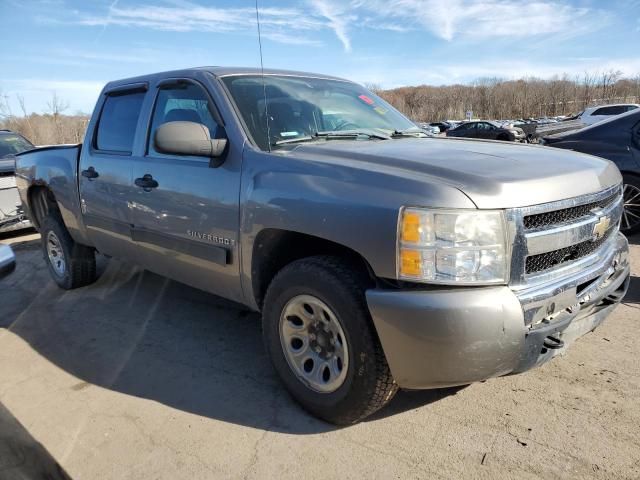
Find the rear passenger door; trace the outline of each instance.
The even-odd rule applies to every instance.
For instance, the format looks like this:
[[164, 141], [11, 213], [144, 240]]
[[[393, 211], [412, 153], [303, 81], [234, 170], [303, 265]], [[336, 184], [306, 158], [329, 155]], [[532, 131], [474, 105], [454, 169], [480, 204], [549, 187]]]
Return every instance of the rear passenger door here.
[[161, 81], [155, 88], [155, 99], [149, 122], [145, 154], [134, 160], [132, 176], [134, 185], [146, 179], [156, 186], [149, 188], [137, 187], [131, 202], [133, 221], [133, 235], [137, 250], [137, 260], [148, 269], [201, 289], [232, 299], [241, 300], [238, 254], [239, 202], [241, 156], [237, 149], [228, 149], [222, 165], [214, 168], [210, 158], [161, 153], [154, 148], [154, 135], [158, 127], [166, 122], [187, 121], [202, 124], [209, 129], [211, 138], [225, 138], [223, 122], [213, 101], [203, 84], [193, 79], [181, 78]]
[[146, 92], [146, 84], [124, 85], [106, 92], [99, 102], [95, 124], [88, 126], [92, 136], [86, 140], [81, 152], [79, 168], [79, 189], [83, 218], [89, 238], [100, 252], [122, 258], [131, 258], [133, 253], [130, 232], [131, 218], [128, 200], [133, 192], [131, 181], [132, 165], [136, 140], [136, 133], [140, 126], [140, 115]]
[[468, 123], [465, 131], [463, 136], [465, 137], [472, 138], [478, 138], [479, 132], [478, 128], [478, 124], [474, 122], [475, 123]]
[[495, 131], [492, 131], [492, 126], [485, 122], [480, 122], [476, 124], [477, 133], [476, 134], [476, 138], [487, 139], [493, 139], [495, 135]]

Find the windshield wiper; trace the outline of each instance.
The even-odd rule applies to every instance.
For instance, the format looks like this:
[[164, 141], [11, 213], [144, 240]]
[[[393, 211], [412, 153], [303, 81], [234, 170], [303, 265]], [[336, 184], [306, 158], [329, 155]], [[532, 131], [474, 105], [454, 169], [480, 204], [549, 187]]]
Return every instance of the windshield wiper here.
[[391, 137], [383, 133], [378, 132], [371, 130], [365, 129], [360, 130], [346, 130], [328, 131], [324, 131], [316, 132], [315, 135], [317, 137], [334, 138], [349, 138], [360, 137], [362, 136], [370, 139], [374, 139], [389, 140]]
[[317, 139], [314, 137], [308, 136], [305, 136], [301, 137], [280, 140], [272, 143], [273, 146], [277, 146], [282, 145], [296, 143], [300, 142], [311, 141]]
[[373, 131], [362, 129], [364, 130], [349, 130], [327, 131], [321, 131], [317, 132], [311, 136], [305, 136], [294, 138], [280, 140], [273, 143], [272, 146], [277, 146], [296, 143], [306, 142], [323, 139], [352, 139], [360, 137], [363, 137], [367, 139], [376, 139], [389, 140], [391, 137], [385, 134]]
[[391, 134], [391, 138], [411, 137], [414, 138], [424, 138], [429, 136], [422, 131], [418, 130], [409, 129], [407, 130], [396, 130]]

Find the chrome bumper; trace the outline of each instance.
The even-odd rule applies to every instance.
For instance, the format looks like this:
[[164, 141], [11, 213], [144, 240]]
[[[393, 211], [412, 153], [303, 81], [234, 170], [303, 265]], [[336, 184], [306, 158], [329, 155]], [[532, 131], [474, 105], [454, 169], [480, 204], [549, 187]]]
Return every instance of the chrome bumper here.
[[604, 251], [598, 253], [600, 261], [568, 276], [556, 279], [530, 289], [518, 291], [517, 297], [523, 307], [526, 325], [534, 327], [543, 322], [553, 321], [560, 315], [568, 310], [578, 312], [583, 305], [590, 303], [601, 294], [603, 289], [608, 289], [611, 283], [619, 282], [625, 271], [628, 277], [629, 269], [628, 254], [629, 250], [628, 241], [623, 235], [619, 233], [611, 239]]
[[402, 388], [424, 389], [466, 384], [497, 376], [525, 371], [543, 363], [564, 350], [578, 337], [596, 328], [623, 298], [629, 283], [628, 244], [625, 237], [618, 234], [598, 264], [582, 272], [532, 289], [515, 292], [507, 286], [468, 288], [437, 288], [426, 290], [390, 290], [374, 289], [366, 292], [367, 303], [392, 373]]

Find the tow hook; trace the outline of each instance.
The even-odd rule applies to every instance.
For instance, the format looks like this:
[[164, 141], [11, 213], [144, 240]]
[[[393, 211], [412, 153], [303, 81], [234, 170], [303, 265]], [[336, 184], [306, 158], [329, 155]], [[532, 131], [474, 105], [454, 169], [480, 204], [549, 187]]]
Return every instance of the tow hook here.
[[559, 339], [552, 336], [547, 336], [545, 339], [543, 344], [545, 348], [552, 349], [558, 349], [563, 348], [565, 344], [563, 340]]

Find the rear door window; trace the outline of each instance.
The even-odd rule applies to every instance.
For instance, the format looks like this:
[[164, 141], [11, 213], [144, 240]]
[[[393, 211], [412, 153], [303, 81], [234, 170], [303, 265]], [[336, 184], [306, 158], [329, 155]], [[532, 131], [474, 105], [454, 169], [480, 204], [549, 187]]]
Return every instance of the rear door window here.
[[98, 125], [96, 137], [95, 146], [98, 150], [128, 153], [132, 152], [136, 129], [141, 109], [145, 94], [145, 92], [136, 92], [134, 93], [108, 96], [104, 104]]

